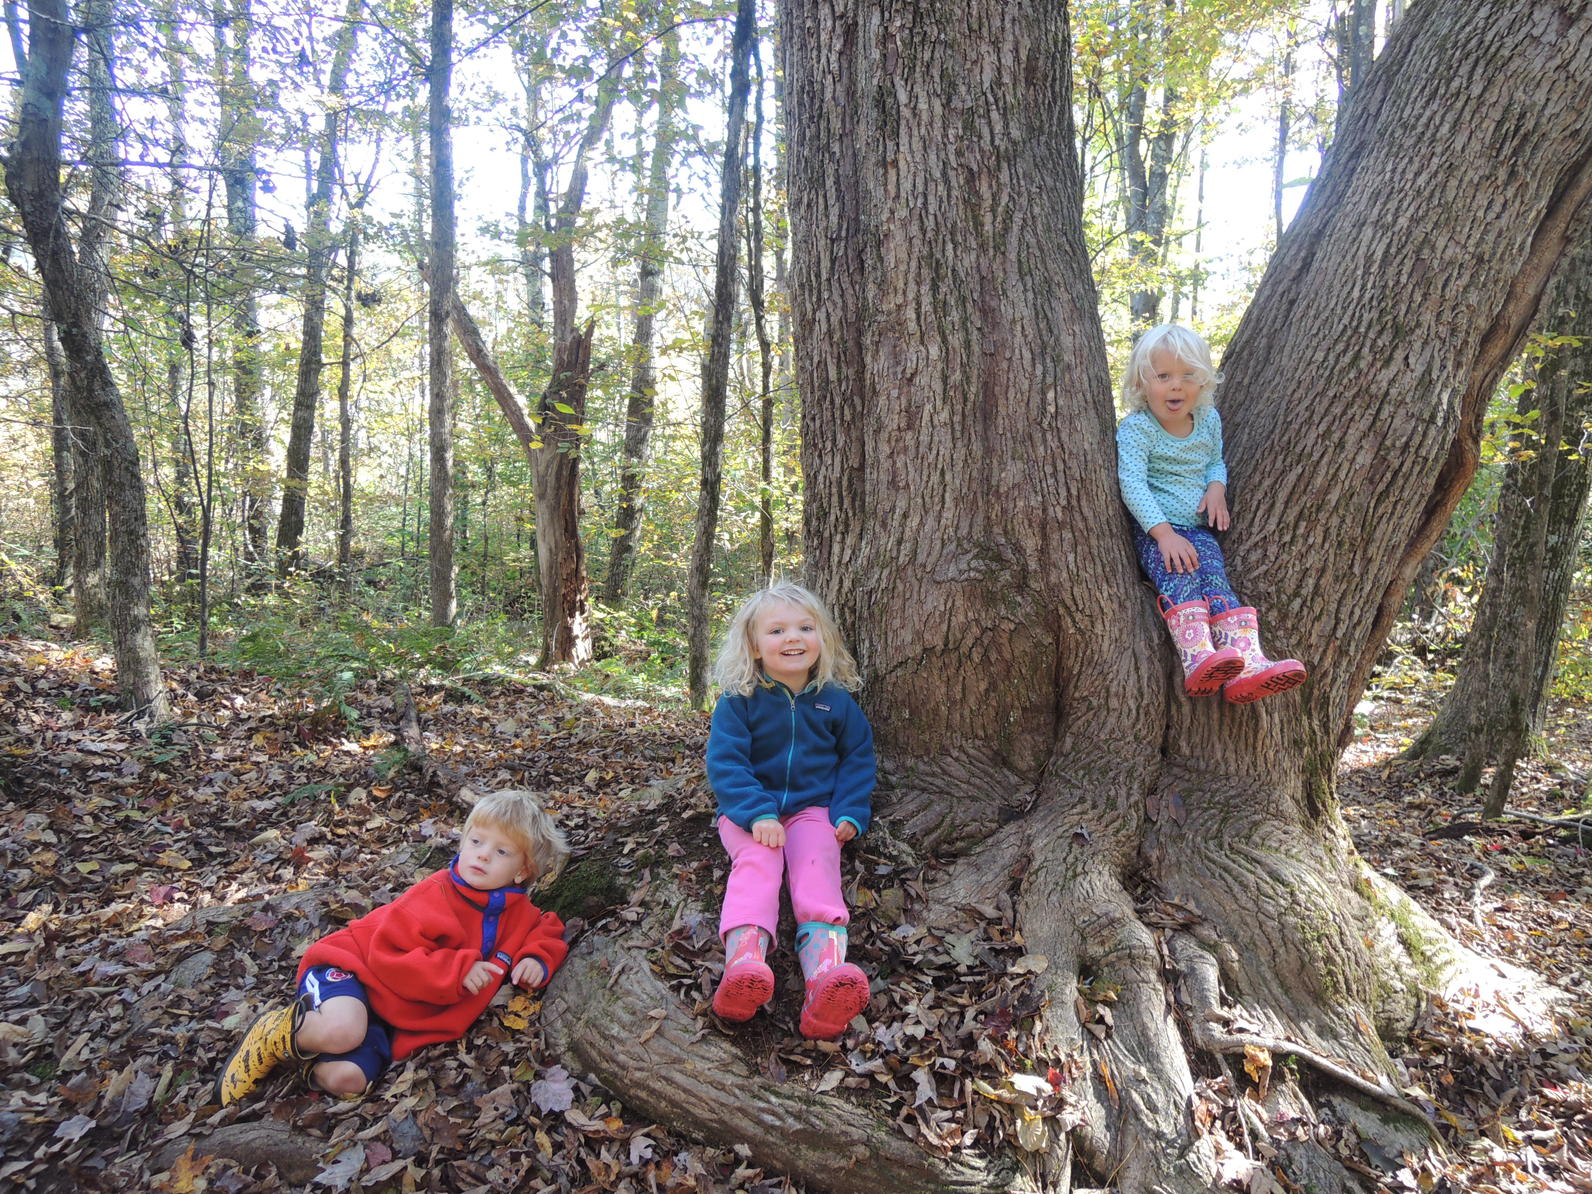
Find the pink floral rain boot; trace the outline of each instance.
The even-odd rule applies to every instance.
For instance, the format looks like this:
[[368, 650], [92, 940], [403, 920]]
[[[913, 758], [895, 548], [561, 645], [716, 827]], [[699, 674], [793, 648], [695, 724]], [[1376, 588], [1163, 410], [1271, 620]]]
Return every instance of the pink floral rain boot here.
[[1306, 670], [1299, 661], [1291, 659], [1272, 661], [1263, 654], [1259, 639], [1257, 611], [1252, 607], [1243, 606], [1229, 609], [1210, 618], [1210, 628], [1216, 645], [1242, 653], [1243, 669], [1223, 685], [1223, 695], [1228, 702], [1250, 703], [1297, 686], [1306, 679]]
[[764, 959], [771, 939], [767, 931], [755, 925], [743, 925], [731, 929], [725, 934], [726, 962], [723, 975], [714, 995], [712, 1003], [715, 1013], [725, 1020], [739, 1022], [748, 1020], [772, 997], [774, 989], [774, 975]]
[[1244, 667], [1244, 655], [1230, 647], [1220, 649], [1213, 645], [1208, 601], [1202, 599], [1175, 605], [1163, 611], [1163, 617], [1179, 655], [1185, 676], [1185, 692], [1190, 696], [1213, 696], [1225, 682], [1238, 675]]
[[806, 995], [800, 1016], [799, 1028], [803, 1036], [810, 1039], [833, 1040], [842, 1035], [852, 1019], [866, 1007], [870, 996], [869, 981], [861, 969], [846, 962], [847, 931], [844, 926], [811, 921], [798, 927], [797, 948], [806, 983]]

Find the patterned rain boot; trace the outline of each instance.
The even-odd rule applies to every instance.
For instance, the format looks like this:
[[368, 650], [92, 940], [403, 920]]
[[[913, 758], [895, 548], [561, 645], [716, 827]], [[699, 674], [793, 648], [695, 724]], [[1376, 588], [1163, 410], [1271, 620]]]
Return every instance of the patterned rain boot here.
[[227, 1061], [215, 1084], [213, 1099], [225, 1106], [239, 1101], [255, 1088], [281, 1062], [288, 1059], [307, 1060], [310, 1055], [301, 1054], [294, 1041], [305, 1012], [303, 997], [288, 1004], [267, 1010], [256, 1017]]
[[1225, 682], [1238, 675], [1244, 667], [1244, 656], [1237, 650], [1213, 645], [1208, 601], [1202, 599], [1175, 605], [1163, 611], [1163, 617], [1179, 655], [1185, 676], [1185, 692], [1190, 696], [1214, 695]]
[[769, 933], [758, 926], [743, 925], [731, 929], [725, 934], [726, 960], [724, 972], [713, 998], [713, 1010], [723, 1019], [734, 1022], [749, 1020], [772, 996], [774, 989], [774, 975], [764, 958], [771, 939]]
[[810, 1039], [833, 1040], [842, 1035], [852, 1019], [866, 1007], [869, 1000], [869, 982], [862, 969], [846, 962], [847, 929], [843, 926], [819, 922], [810, 922], [798, 927], [797, 949], [806, 982], [806, 995], [800, 1016], [799, 1028], [803, 1036]]
[[1244, 663], [1243, 669], [1223, 685], [1223, 695], [1228, 702], [1249, 703], [1295, 687], [1306, 679], [1306, 670], [1299, 661], [1291, 659], [1272, 661], [1263, 654], [1260, 643], [1257, 610], [1243, 605], [1210, 617], [1210, 625], [1215, 644], [1241, 653]]

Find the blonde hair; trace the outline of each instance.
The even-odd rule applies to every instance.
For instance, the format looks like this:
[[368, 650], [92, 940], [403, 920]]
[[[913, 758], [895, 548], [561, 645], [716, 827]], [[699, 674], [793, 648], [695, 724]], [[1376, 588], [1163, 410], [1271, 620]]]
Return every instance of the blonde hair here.
[[482, 795], [476, 802], [464, 824], [463, 833], [467, 836], [473, 827], [478, 825], [496, 830], [513, 841], [524, 854], [532, 870], [526, 882], [553, 879], [567, 862], [569, 848], [566, 838], [535, 794], [525, 790], [501, 790]]
[[1201, 387], [1195, 402], [1195, 408], [1214, 406], [1216, 391], [1224, 376], [1214, 368], [1208, 343], [1197, 333], [1181, 325], [1165, 323], [1145, 331], [1132, 349], [1123, 377], [1120, 393], [1122, 405], [1129, 412], [1146, 409], [1147, 401], [1145, 382], [1153, 373], [1152, 358], [1156, 352], [1164, 352], [1191, 366]]
[[808, 589], [792, 583], [779, 583], [758, 591], [744, 600], [727, 627], [713, 670], [713, 680], [726, 692], [744, 696], [750, 695], [758, 681], [759, 669], [752, 641], [754, 619], [763, 608], [779, 602], [787, 603], [808, 613], [816, 625], [820, 647], [819, 659], [810, 673], [809, 683], [830, 684], [849, 690], [861, 688], [861, 681], [855, 661], [843, 642], [833, 619], [824, 603]]

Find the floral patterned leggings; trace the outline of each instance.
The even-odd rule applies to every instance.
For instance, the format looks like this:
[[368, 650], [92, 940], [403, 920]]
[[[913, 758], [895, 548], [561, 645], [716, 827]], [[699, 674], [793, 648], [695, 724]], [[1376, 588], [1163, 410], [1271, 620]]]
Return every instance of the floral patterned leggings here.
[[1159, 607], [1163, 613], [1174, 606], [1201, 599], [1208, 600], [1213, 615], [1242, 604], [1232, 589], [1225, 571], [1225, 559], [1214, 533], [1207, 528], [1174, 525], [1173, 529], [1191, 543], [1199, 558], [1199, 569], [1191, 573], [1174, 573], [1165, 567], [1159, 547], [1153, 538], [1138, 526], [1134, 527], [1135, 546], [1142, 569], [1156, 589]]

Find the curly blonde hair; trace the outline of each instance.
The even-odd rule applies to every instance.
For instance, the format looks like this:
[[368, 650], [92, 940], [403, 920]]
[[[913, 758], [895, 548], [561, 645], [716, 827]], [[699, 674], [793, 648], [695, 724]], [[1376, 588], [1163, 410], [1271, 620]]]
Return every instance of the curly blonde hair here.
[[529, 791], [509, 789], [492, 792], [479, 797], [462, 827], [465, 837], [477, 825], [500, 832], [515, 843], [524, 854], [532, 870], [526, 883], [552, 879], [561, 871], [569, 855], [568, 841], [537, 795]]
[[1191, 366], [1201, 387], [1194, 408], [1214, 406], [1217, 389], [1224, 376], [1214, 368], [1208, 343], [1197, 333], [1181, 325], [1165, 323], [1145, 331], [1131, 351], [1121, 384], [1120, 397], [1123, 408], [1129, 412], [1145, 409], [1148, 404], [1145, 383], [1152, 373], [1152, 356], [1158, 352], [1165, 352]]
[[805, 587], [791, 583], [779, 583], [753, 593], [739, 607], [726, 630], [713, 670], [713, 680], [724, 692], [745, 696], [751, 694], [759, 679], [759, 670], [752, 640], [755, 617], [767, 606], [782, 602], [803, 610], [812, 617], [817, 629], [820, 647], [819, 659], [809, 675], [809, 683], [830, 684], [853, 691], [861, 687], [861, 679], [855, 661], [842, 640], [832, 617], [822, 600]]

